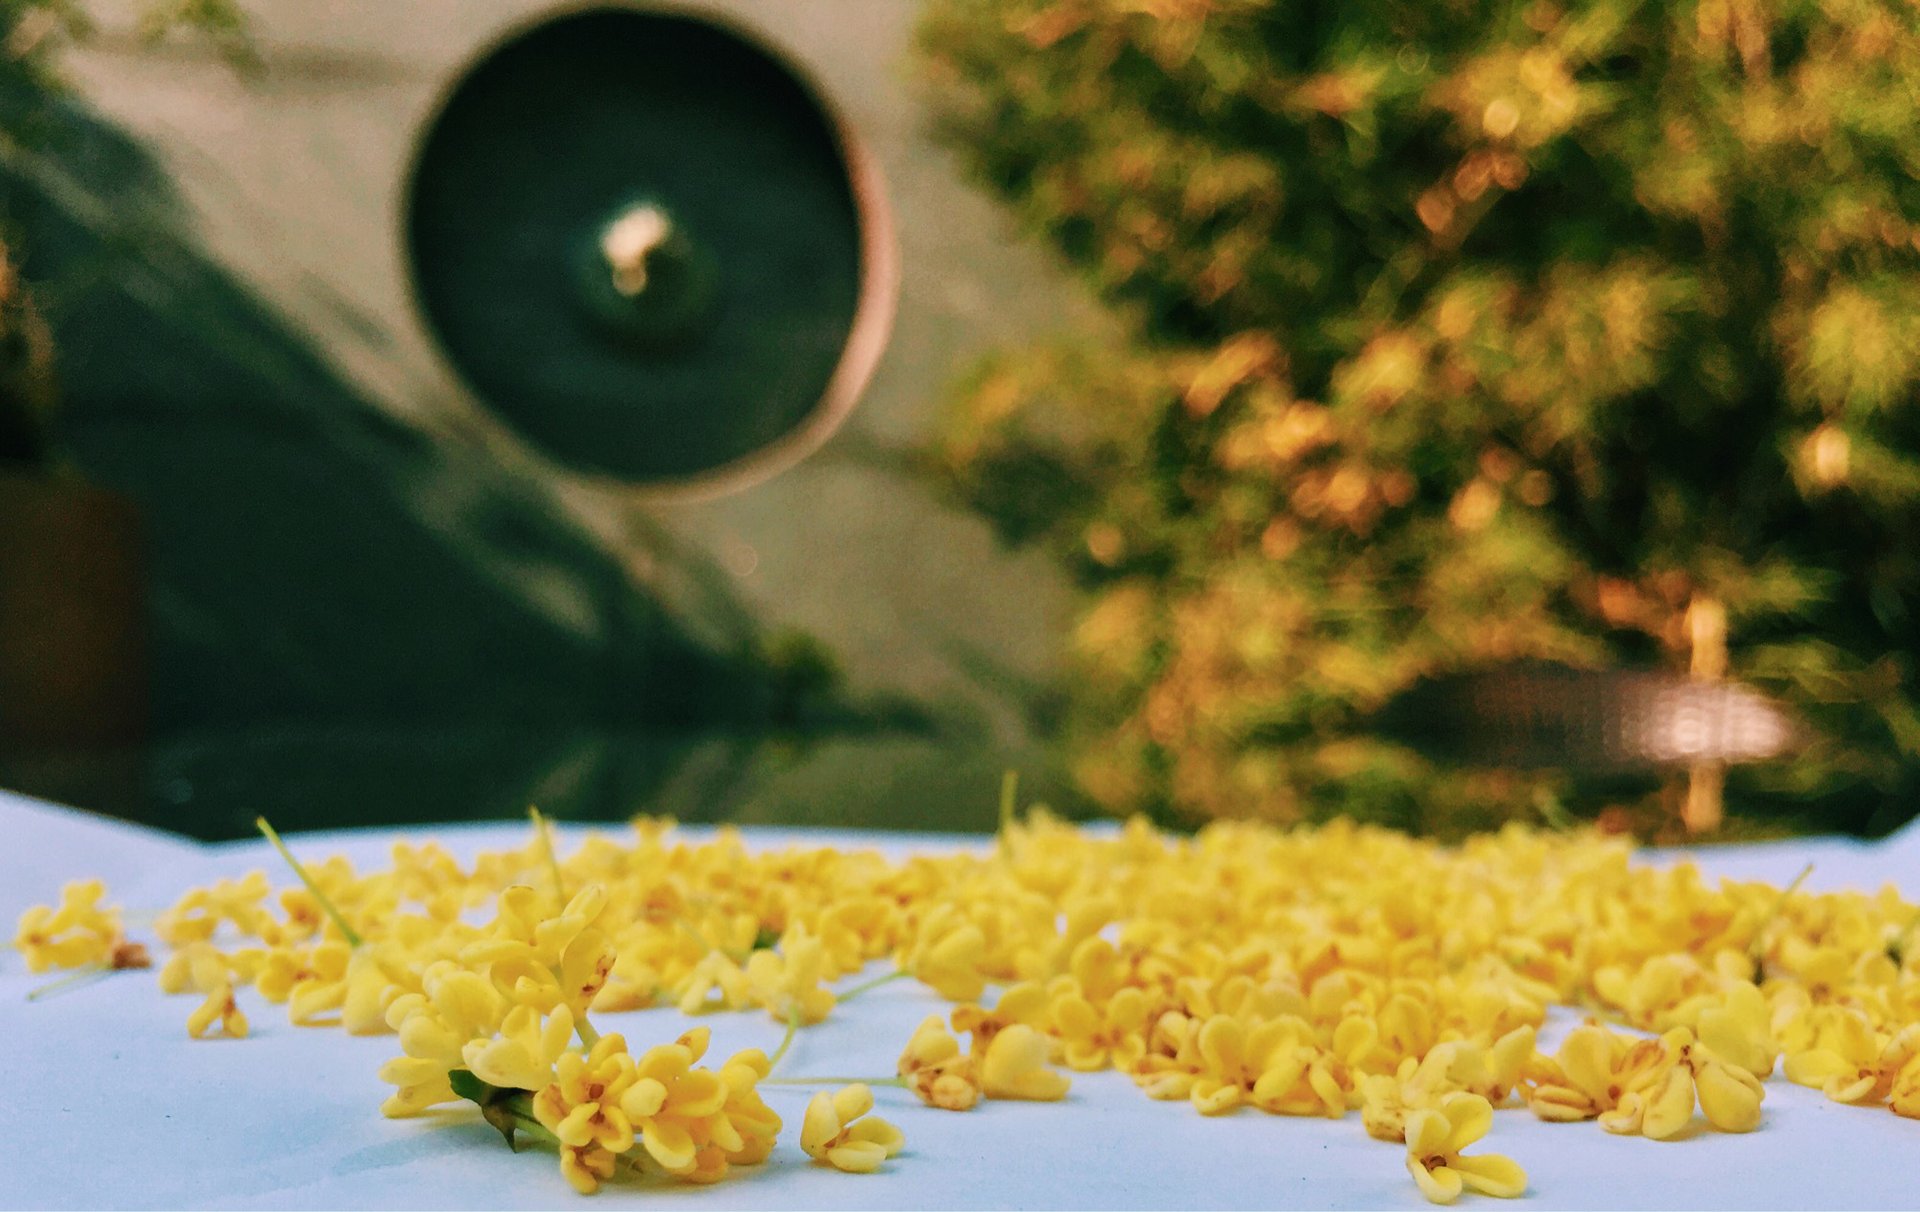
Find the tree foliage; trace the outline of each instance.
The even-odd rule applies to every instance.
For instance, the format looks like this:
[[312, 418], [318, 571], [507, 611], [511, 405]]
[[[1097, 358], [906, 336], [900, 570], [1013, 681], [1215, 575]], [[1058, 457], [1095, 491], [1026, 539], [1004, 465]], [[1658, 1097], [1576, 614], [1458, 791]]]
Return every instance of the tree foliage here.
[[1353, 726], [1419, 678], [1509, 659], [1688, 669], [1699, 609], [1725, 616], [1729, 670], [1801, 708], [1819, 734], [1789, 761], [1745, 772], [1734, 804], [1818, 804], [1851, 824], [1882, 829], [1909, 815], [1920, 732], [1914, 697], [1920, 453], [1920, 14], [1895, 0], [1704, 0], [1675, 4], [1220, 0], [934, 0], [920, 39], [946, 132], [973, 173], [1071, 261], [1127, 321], [1121, 348], [1065, 341], [1002, 353], [961, 384], [939, 455], [955, 486], [1012, 541], [1048, 543], [1085, 583], [1087, 601], [1073, 640], [1074, 762], [1083, 787], [1112, 807], [1290, 819], [1342, 812], [1439, 827], [1477, 824], [1578, 787], [1525, 776], [1444, 774]]

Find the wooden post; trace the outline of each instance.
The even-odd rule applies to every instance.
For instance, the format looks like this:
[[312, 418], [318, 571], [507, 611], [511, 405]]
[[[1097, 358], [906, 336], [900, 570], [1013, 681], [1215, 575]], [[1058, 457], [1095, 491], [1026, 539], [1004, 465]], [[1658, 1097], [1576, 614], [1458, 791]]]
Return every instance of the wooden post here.
[[[1727, 664], [1727, 624], [1724, 606], [1712, 597], [1696, 594], [1689, 606], [1685, 622], [1691, 650], [1690, 663], [1692, 676], [1704, 680], [1718, 680], [1725, 675]], [[1697, 762], [1690, 767], [1686, 799], [1682, 811], [1682, 820], [1687, 832], [1695, 836], [1716, 832], [1722, 825], [1724, 814], [1724, 762], [1715, 760]]]

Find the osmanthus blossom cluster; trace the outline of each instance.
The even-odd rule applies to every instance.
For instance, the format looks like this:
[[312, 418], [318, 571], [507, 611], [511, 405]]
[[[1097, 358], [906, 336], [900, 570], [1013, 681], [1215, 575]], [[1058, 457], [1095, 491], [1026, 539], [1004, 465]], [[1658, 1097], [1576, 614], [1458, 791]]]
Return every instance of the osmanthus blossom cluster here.
[[[1641, 867], [1622, 840], [1512, 827], [1450, 847], [1348, 823], [1301, 830], [1221, 821], [1188, 838], [1163, 835], [1137, 820], [1119, 831], [1082, 831], [1039, 813], [1005, 823], [992, 851], [888, 860], [876, 852], [816, 847], [753, 853], [734, 830], [689, 842], [663, 820], [637, 820], [626, 840], [597, 835], [561, 856], [542, 825], [523, 848], [484, 853], [465, 866], [435, 844], [397, 844], [387, 870], [360, 872], [342, 858], [295, 868], [301, 882], [276, 893], [262, 872], [192, 890], [157, 919], [163, 990], [200, 995], [189, 1031], [245, 1035], [238, 992], [285, 1007], [293, 1024], [396, 1036], [399, 1052], [381, 1068], [391, 1117], [467, 1102], [504, 1133], [548, 1144], [578, 1191], [640, 1176], [707, 1184], [772, 1156], [785, 1125], [761, 1097], [767, 1083], [822, 1084], [799, 1125], [799, 1149], [813, 1163], [859, 1173], [885, 1167], [905, 1146], [900, 1128], [873, 1114], [875, 1087], [900, 1087], [934, 1110], [975, 1113], [996, 1099], [1063, 1100], [1073, 1071], [1120, 1070], [1149, 1098], [1187, 1102], [1200, 1115], [1353, 1116], [1368, 1135], [1402, 1147], [1408, 1172], [1428, 1199], [1522, 1195], [1529, 1179], [1513, 1159], [1476, 1151], [1501, 1109], [1663, 1141], [1696, 1126], [1737, 1133], [1762, 1127], [1766, 1082], [1779, 1075], [1838, 1100], [1920, 1117], [1920, 910], [1893, 892], [1813, 894], [1754, 882], [1707, 883], [1693, 866]], [[859, 1079], [774, 1076], [797, 1030], [857, 1013], [861, 990], [912, 978], [952, 1004], [905, 1039], [895, 1073]], [[33, 966], [105, 969], [125, 941], [97, 883], [24, 915], [16, 943]], [[781, 1049], [710, 1060], [705, 1027], [638, 1051], [592, 1022], [652, 1006], [763, 1013], [788, 1027]], [[1587, 1014], [1550, 1052], [1538, 1036], [1553, 1005]]]

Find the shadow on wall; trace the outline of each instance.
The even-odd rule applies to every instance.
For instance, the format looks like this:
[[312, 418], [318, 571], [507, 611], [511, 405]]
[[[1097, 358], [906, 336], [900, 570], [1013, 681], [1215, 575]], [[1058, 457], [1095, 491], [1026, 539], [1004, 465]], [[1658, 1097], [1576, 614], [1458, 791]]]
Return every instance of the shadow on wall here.
[[[62, 395], [59, 446], [85, 477], [136, 502], [148, 545], [152, 736], [133, 801], [109, 805], [126, 814], [217, 837], [247, 830], [254, 812], [297, 803], [295, 827], [517, 813], [545, 786], [559, 815], [620, 816], [636, 810], [689, 768], [709, 771], [683, 799], [711, 810], [764, 754], [818, 739], [930, 737], [940, 729], [910, 703], [850, 703], [835, 691], [829, 661], [808, 645], [770, 643], [716, 568], [659, 533], [647, 582], [554, 507], [546, 485], [510, 473], [483, 455], [406, 429], [366, 401], [295, 333], [196, 248], [165, 174], [127, 135], [74, 104], [32, 95], [1, 98], [0, 145], [0, 206], [54, 330]], [[366, 785], [368, 772], [385, 770], [392, 790]]]

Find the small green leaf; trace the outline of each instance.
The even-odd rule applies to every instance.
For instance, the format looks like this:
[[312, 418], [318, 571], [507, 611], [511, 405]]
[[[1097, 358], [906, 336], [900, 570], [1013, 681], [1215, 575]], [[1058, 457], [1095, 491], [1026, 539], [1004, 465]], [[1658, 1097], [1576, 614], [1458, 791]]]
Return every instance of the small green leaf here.
[[449, 1071], [449, 1085], [456, 1094], [477, 1104], [485, 1120], [501, 1132], [511, 1150], [517, 1152], [516, 1131], [517, 1117], [508, 1100], [524, 1092], [492, 1086], [464, 1068]]
[[757, 933], [752, 945], [752, 951], [773, 949], [781, 939], [781, 933], [762, 926]]
[[449, 1084], [455, 1094], [479, 1104], [484, 1107], [495, 1092], [496, 1088], [481, 1080], [470, 1071], [463, 1069], [454, 1069], [449, 1072]]

